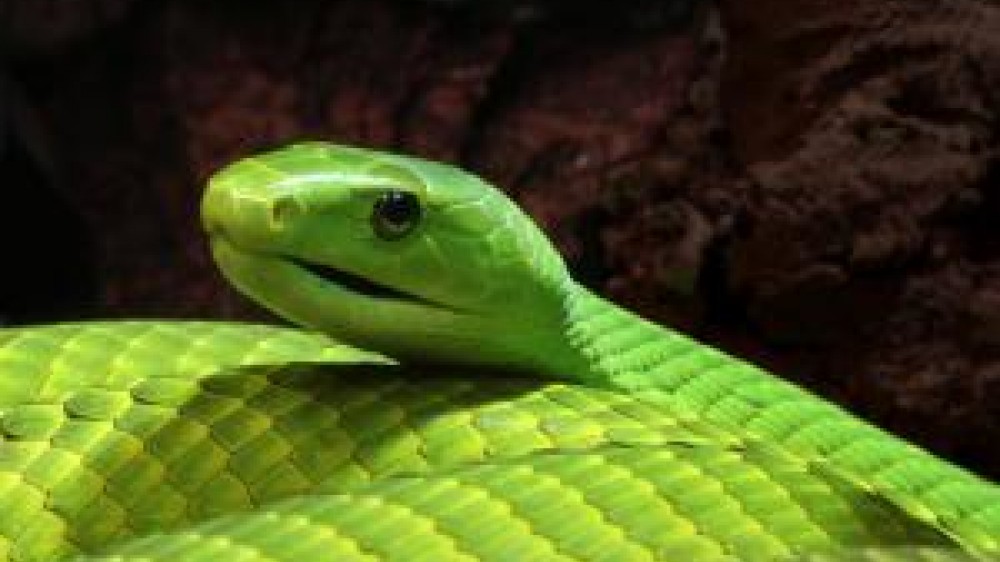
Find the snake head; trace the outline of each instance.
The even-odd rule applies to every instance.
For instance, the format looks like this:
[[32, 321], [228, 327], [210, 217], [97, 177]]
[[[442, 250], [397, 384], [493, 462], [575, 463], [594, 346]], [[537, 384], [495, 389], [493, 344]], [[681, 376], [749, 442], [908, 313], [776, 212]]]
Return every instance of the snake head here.
[[239, 160], [213, 175], [203, 198], [202, 217], [214, 257], [226, 277], [241, 291], [281, 316], [350, 343], [406, 359], [535, 367], [548, 348], [556, 348], [565, 320], [564, 293], [571, 282], [562, 259], [533, 222], [513, 202], [479, 178], [451, 166], [395, 154], [322, 143], [305, 143]]

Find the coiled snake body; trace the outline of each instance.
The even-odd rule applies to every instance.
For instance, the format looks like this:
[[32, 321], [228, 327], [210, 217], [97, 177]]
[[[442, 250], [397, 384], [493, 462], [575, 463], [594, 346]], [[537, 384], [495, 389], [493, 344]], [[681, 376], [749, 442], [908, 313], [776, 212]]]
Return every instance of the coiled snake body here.
[[0, 551], [9, 560], [203, 561], [380, 560], [974, 560], [1000, 557], [1000, 488], [900, 440], [761, 370], [614, 306], [575, 284], [546, 238], [515, 205], [473, 175], [433, 162], [344, 146], [304, 143], [237, 162], [215, 175], [203, 199], [203, 221], [221, 270], [239, 289], [307, 330], [221, 322], [150, 321], [75, 323], [0, 330]]

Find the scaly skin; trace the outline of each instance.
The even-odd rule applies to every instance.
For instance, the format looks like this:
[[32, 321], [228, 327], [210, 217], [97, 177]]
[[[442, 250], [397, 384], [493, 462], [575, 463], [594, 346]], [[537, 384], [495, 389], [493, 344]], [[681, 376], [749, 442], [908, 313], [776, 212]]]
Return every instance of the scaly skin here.
[[768, 560], [800, 552], [828, 553], [834, 545], [917, 545], [934, 554], [951, 543], [948, 537], [906, 515], [824, 464], [805, 461], [765, 443], [733, 435], [621, 393], [561, 383], [475, 377], [459, 371], [444, 379], [388, 366], [384, 359], [295, 331], [253, 325], [167, 322], [73, 324], [3, 331], [0, 369], [22, 384], [9, 384], [3, 405], [0, 475], [4, 510], [0, 526], [8, 559], [51, 560], [77, 553], [104, 553], [84, 560], [513, 560], [731, 560]]
[[[958, 560], [991, 559], [1000, 553], [1000, 489], [897, 439], [768, 373], [623, 311], [573, 283], [556, 251], [518, 207], [480, 180], [450, 167], [400, 156], [313, 142], [238, 162], [213, 178], [202, 211], [216, 259], [233, 284], [279, 314], [333, 338], [287, 329], [224, 323], [147, 322], [74, 324], [0, 331], [0, 532], [8, 559], [21, 560], [243, 560]], [[387, 238], [380, 202], [387, 191], [411, 193], [421, 213]], [[395, 290], [389, 296], [351, 287], [311, 266], [318, 264], [350, 272]], [[400, 368], [388, 356], [405, 364], [432, 361], [454, 364], [445, 375], [440, 367]], [[498, 375], [496, 369], [541, 375], [549, 381]], [[359, 352], [334, 340], [383, 353]]]

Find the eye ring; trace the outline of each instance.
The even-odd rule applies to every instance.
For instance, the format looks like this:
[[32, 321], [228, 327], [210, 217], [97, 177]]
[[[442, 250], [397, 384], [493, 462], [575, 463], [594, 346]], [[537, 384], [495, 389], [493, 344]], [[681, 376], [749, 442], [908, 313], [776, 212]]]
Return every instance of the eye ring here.
[[373, 229], [377, 236], [385, 240], [397, 240], [409, 234], [418, 224], [422, 213], [420, 202], [416, 195], [407, 191], [395, 189], [384, 192], [379, 196], [373, 207], [371, 219]]

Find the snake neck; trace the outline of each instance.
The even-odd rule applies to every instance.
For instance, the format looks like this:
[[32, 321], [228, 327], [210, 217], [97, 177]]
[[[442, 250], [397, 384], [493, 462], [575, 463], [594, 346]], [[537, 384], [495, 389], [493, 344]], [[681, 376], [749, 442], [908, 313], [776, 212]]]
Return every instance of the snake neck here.
[[[608, 386], [632, 390], [647, 388], [671, 389], [693, 376], [708, 361], [734, 360], [677, 332], [653, 323], [598, 296], [587, 289], [574, 283], [566, 292], [564, 341], [573, 371], [562, 375], [591, 385]], [[686, 365], [686, 360], [698, 356], [698, 365]]]
[[[995, 554], [1000, 552], [1000, 522], [1000, 489], [970, 473], [914, 447], [801, 388], [755, 366], [667, 328], [653, 324], [579, 287], [567, 294], [565, 344], [578, 364], [569, 377], [581, 383], [616, 388], [654, 401], [682, 417], [698, 419], [736, 435], [754, 437], [821, 464], [855, 481], [886, 490], [893, 497], [911, 497], [919, 512], [976, 530], [960, 540], [971, 548]], [[947, 486], [951, 495], [935, 492]], [[964, 498], [979, 498], [970, 504]]]
[[577, 285], [566, 293], [563, 345], [572, 361], [563, 360], [560, 364], [572, 366], [549, 372], [583, 384], [621, 390], [654, 398], [682, 415], [691, 416], [731, 429], [746, 430], [750, 424], [755, 435], [769, 439], [785, 440], [793, 435], [801, 425], [823, 420], [839, 426], [848, 426], [865, 434], [878, 434], [880, 439], [900, 441], [881, 432], [833, 403], [821, 399], [809, 391], [761, 368], [669, 328], [655, 324], [596, 295], [583, 287]]

